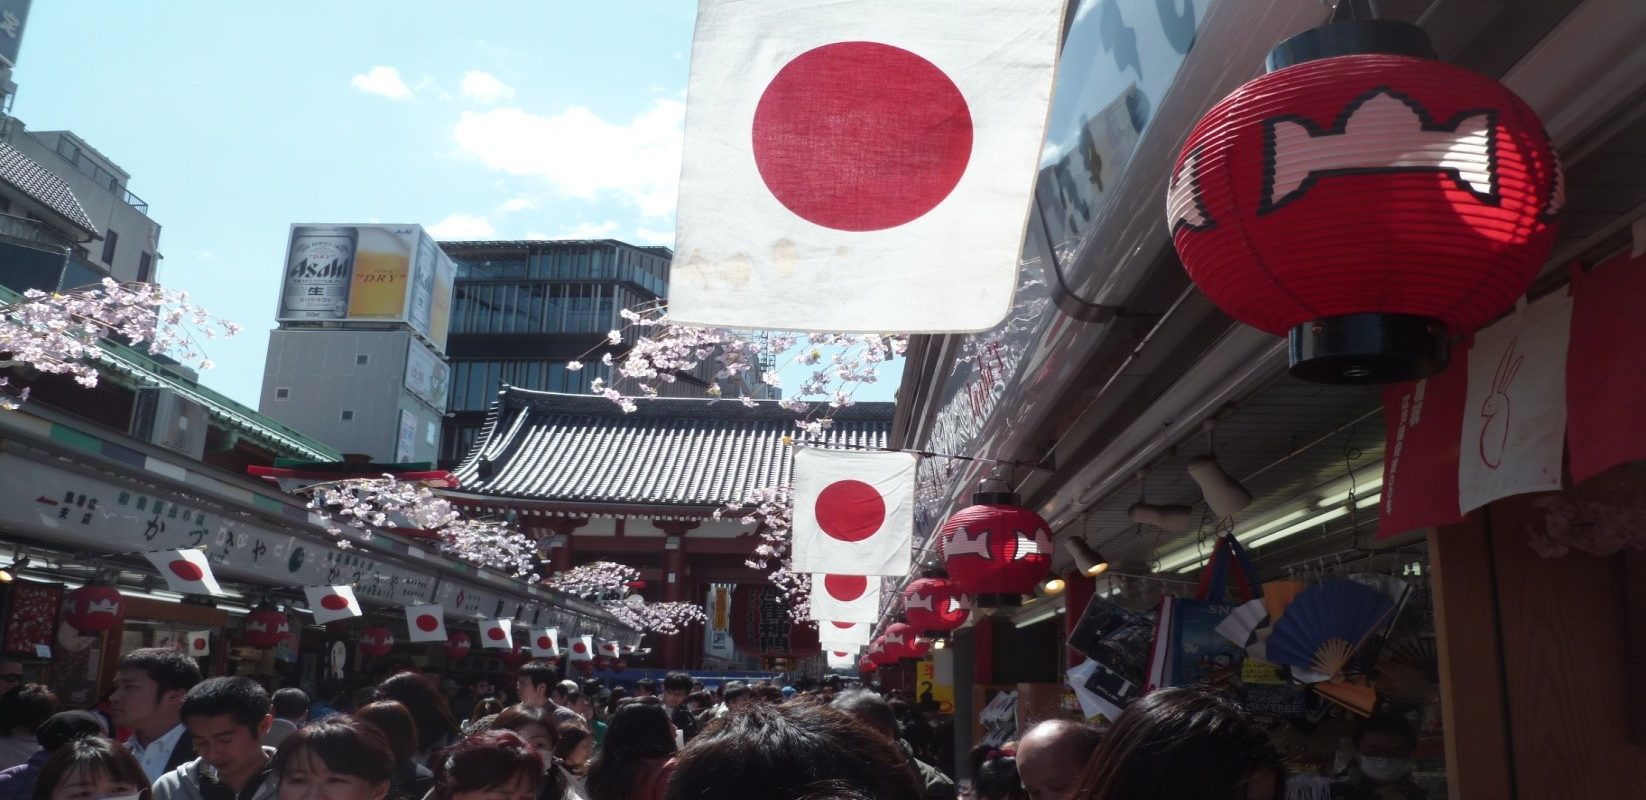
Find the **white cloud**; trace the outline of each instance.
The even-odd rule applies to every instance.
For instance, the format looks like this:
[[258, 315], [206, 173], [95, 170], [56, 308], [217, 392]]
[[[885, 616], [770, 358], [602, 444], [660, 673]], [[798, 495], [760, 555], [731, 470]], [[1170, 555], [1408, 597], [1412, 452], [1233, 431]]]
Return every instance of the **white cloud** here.
[[496, 231], [487, 218], [459, 213], [454, 213], [427, 228], [428, 232], [438, 239], [462, 241], [463, 240], [483, 240], [495, 236]]
[[615, 221], [609, 219], [599, 223], [589, 222], [582, 222], [570, 229], [558, 234], [543, 238], [558, 239], [592, 239], [609, 238], [610, 234], [617, 230], [620, 225]]
[[642, 244], [658, 244], [672, 247], [675, 239], [675, 231], [671, 230], [666, 231], [647, 228], [642, 226], [637, 228], [635, 232], [635, 242]]
[[413, 91], [405, 82], [396, 68], [388, 66], [375, 66], [365, 73], [353, 76], [351, 86], [358, 90], [396, 100], [407, 99], [413, 95]]
[[585, 107], [572, 107], [552, 116], [536, 115], [518, 108], [501, 108], [480, 112], [463, 112], [453, 134], [458, 150], [491, 168], [513, 175], [544, 177], [560, 194], [588, 200], [608, 192], [624, 197], [647, 217], [671, 217], [677, 194], [685, 104], [675, 99], [659, 99], [645, 112], [624, 124], [610, 123]]
[[501, 204], [500, 209], [501, 211], [510, 213], [534, 209], [538, 207], [537, 201], [526, 197], [514, 197]]
[[483, 71], [471, 70], [462, 77], [460, 89], [464, 96], [484, 104], [494, 103], [514, 98], [515, 90], [494, 75]]

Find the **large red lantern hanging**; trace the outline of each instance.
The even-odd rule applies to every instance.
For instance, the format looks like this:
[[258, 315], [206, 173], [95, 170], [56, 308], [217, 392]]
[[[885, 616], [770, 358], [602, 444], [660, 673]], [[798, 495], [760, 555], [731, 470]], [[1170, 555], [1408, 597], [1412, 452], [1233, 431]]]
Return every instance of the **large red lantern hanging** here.
[[859, 672], [864, 674], [871, 673], [877, 670], [879, 665], [868, 656], [864, 656], [859, 660], [858, 665]]
[[471, 651], [471, 640], [467, 633], [454, 633], [449, 636], [445, 651], [448, 658], [456, 659], [466, 657]]
[[929, 638], [941, 635], [957, 629], [964, 625], [968, 618], [972, 601], [953, 580], [945, 577], [923, 577], [908, 584], [903, 591], [905, 617], [909, 623]]
[[798, 659], [811, 657], [822, 651], [815, 623], [795, 623], [790, 614], [792, 603], [778, 588], [767, 585], [739, 585], [735, 590], [731, 610], [731, 630], [734, 644], [739, 651], [752, 656]]
[[988, 607], [1020, 604], [1022, 595], [1031, 594], [1050, 569], [1052, 561], [1051, 532], [1048, 524], [1035, 512], [1020, 505], [1022, 499], [997, 479], [991, 477], [972, 498], [973, 505], [954, 513], [939, 531], [939, 546], [945, 560], [945, 568], [955, 585], [974, 596], [977, 606]]
[[377, 658], [386, 655], [391, 651], [395, 641], [393, 634], [387, 627], [370, 627], [360, 631], [359, 640], [361, 652], [368, 657]]
[[1242, 323], [1290, 338], [1291, 374], [1310, 381], [1349, 384], [1394, 383], [1438, 373], [1448, 363], [1448, 335], [1470, 333], [1512, 306], [1542, 268], [1552, 248], [1563, 191], [1558, 159], [1536, 113], [1497, 81], [1434, 59], [1426, 34], [1414, 25], [1386, 20], [1338, 23], [1303, 33], [1281, 43], [1269, 56], [1269, 72], [1243, 85], [1208, 112], [1190, 134], [1174, 168], [1167, 209], [1175, 245], [1192, 280], [1219, 307]]
[[884, 636], [886, 654], [894, 660], [913, 659], [920, 658], [923, 654], [917, 655], [919, 642], [920, 630], [905, 622], [896, 622], [887, 627]]
[[872, 640], [866, 653], [866, 659], [881, 667], [897, 663], [899, 656], [895, 655], [889, 650], [886, 637], [882, 635]]
[[86, 585], [70, 592], [65, 596], [64, 615], [65, 621], [81, 634], [95, 634], [112, 628], [121, 620], [123, 613], [123, 597], [115, 587], [104, 585]]
[[287, 638], [291, 631], [288, 615], [271, 607], [265, 606], [252, 611], [247, 616], [244, 623], [242, 638], [249, 646], [266, 649], [274, 647]]

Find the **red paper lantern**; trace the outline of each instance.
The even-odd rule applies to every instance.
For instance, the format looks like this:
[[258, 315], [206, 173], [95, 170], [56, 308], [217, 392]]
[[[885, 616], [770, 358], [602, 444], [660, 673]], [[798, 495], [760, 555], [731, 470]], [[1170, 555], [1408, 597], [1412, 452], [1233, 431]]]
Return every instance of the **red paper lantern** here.
[[910, 624], [929, 637], [958, 629], [968, 620], [972, 599], [952, 580], [945, 577], [924, 577], [911, 582], [903, 591], [905, 616]]
[[731, 609], [732, 637], [737, 649], [749, 655], [780, 658], [801, 659], [813, 656], [822, 651], [815, 623], [794, 623], [789, 613], [792, 603], [774, 586], [739, 585], [735, 591]]
[[[976, 604], [984, 607], [1021, 604], [1021, 595], [1031, 594], [1049, 571], [1052, 563], [1051, 532], [1048, 524], [1037, 513], [1020, 505], [1021, 499], [1014, 493], [986, 488], [972, 495], [973, 505], [954, 513], [938, 533], [946, 570], [955, 585], [974, 596]], [[991, 478], [985, 485], [997, 482]]]
[[465, 633], [454, 633], [449, 636], [445, 652], [448, 658], [456, 659], [465, 657], [470, 653], [471, 647], [470, 637]]
[[871, 661], [879, 667], [897, 663], [899, 656], [895, 655], [890, 652], [886, 637], [882, 635], [873, 639], [866, 653], [866, 659]]
[[1508, 89], [1490, 78], [1434, 59], [1427, 37], [1417, 26], [1388, 20], [1339, 23], [1303, 33], [1282, 43], [1269, 55], [1270, 72], [1245, 84], [1209, 111], [1191, 132], [1174, 168], [1167, 209], [1177, 251], [1192, 280], [1219, 307], [1243, 323], [1290, 339], [1291, 371], [1298, 378], [1325, 383], [1391, 383], [1432, 375], [1447, 366], [1447, 335], [1472, 332], [1514, 304], [1546, 262], [1556, 235], [1555, 215], [1564, 199], [1557, 157], [1537, 115]]
[[119, 622], [123, 614], [123, 597], [115, 587], [103, 585], [87, 585], [69, 592], [65, 598], [64, 615], [65, 621], [82, 634], [92, 634], [108, 630]]
[[386, 655], [390, 652], [395, 642], [394, 636], [388, 628], [380, 627], [370, 627], [361, 631], [359, 636], [360, 650], [366, 656], [376, 658]]
[[627, 664], [626, 660], [620, 658], [613, 661], [611, 667], [612, 671], [618, 673], [624, 672], [627, 668]]
[[888, 626], [884, 635], [886, 655], [894, 659], [912, 659], [917, 657], [915, 653], [920, 631], [913, 626], [903, 622], [896, 622]]
[[865, 655], [858, 663], [859, 673], [872, 673], [878, 669], [878, 664], [869, 657]]
[[505, 650], [499, 654], [499, 657], [505, 665], [511, 668], [518, 666], [526, 660], [526, 653], [522, 651], [520, 646], [517, 642], [513, 648]]
[[250, 612], [245, 619], [242, 638], [250, 646], [266, 649], [274, 647], [287, 638], [291, 632], [289, 619], [286, 614], [272, 608], [263, 607]]

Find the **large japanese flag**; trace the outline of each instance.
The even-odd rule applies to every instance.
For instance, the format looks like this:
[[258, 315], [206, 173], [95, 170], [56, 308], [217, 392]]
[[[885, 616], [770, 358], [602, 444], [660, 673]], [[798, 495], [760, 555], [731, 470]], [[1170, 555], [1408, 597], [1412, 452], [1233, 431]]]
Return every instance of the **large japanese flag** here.
[[867, 645], [871, 642], [872, 624], [860, 622], [824, 621], [818, 623], [819, 640], [827, 647], [838, 649], [859, 648]]
[[851, 669], [857, 667], [858, 657], [856, 651], [834, 650], [829, 650], [827, 654], [827, 668], [839, 670]]
[[482, 649], [499, 649], [510, 650], [514, 649], [512, 628], [513, 622], [512, 618], [483, 619], [480, 626]]
[[873, 623], [879, 620], [881, 579], [877, 577], [854, 575], [817, 574], [813, 576], [810, 598], [810, 618], [814, 620]]
[[445, 610], [438, 604], [411, 605], [405, 610], [410, 641], [414, 643], [427, 642], [447, 642], [448, 636], [443, 619]]
[[799, 448], [794, 455], [793, 571], [839, 575], [903, 575], [909, 569], [916, 459], [912, 454], [896, 452], [872, 452]]
[[592, 635], [585, 634], [571, 639], [569, 643], [569, 653], [568, 660], [572, 662], [587, 661], [593, 661], [595, 648]]
[[218, 596], [224, 595], [203, 551], [192, 549], [155, 551], [144, 553], [166, 581], [169, 590], [184, 594], [200, 594]]
[[669, 315], [677, 322], [761, 329], [884, 332], [941, 332], [986, 330], [1004, 317], [1010, 305], [1048, 110], [1064, 5], [1063, 0], [972, 0], [960, 6], [944, 0], [701, 0], [693, 48]]
[[351, 585], [336, 585], [334, 586], [316, 586], [304, 587], [309, 609], [313, 613], [315, 624], [322, 625], [339, 620], [362, 616], [363, 612]]
[[1504, 496], [1561, 489], [1566, 413], [1565, 377], [1567, 352], [1571, 323], [1572, 299], [1564, 292], [1558, 292], [1514, 313], [1478, 333], [1468, 356], [1468, 390], [1463, 412], [1458, 481], [1460, 509], [1467, 512]]

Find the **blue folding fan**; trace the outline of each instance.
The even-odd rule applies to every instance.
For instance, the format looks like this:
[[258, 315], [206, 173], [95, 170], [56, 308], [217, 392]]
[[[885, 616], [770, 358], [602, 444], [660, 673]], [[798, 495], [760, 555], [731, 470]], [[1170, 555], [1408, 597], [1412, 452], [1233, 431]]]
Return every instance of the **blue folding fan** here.
[[1315, 681], [1331, 679], [1339, 674], [1355, 652], [1375, 630], [1383, 624], [1394, 610], [1396, 604], [1387, 594], [1362, 583], [1344, 579], [1331, 579], [1303, 590], [1286, 609], [1285, 614], [1274, 627], [1266, 645], [1266, 660], [1318, 674]]

